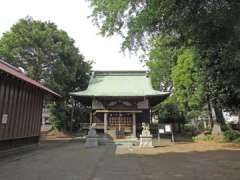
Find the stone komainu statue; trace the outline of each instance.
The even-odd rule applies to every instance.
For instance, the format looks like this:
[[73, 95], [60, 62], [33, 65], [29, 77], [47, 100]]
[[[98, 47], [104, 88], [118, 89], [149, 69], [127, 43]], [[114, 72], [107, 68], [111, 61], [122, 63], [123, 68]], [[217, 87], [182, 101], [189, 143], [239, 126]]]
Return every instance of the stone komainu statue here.
[[144, 136], [151, 136], [149, 124], [145, 123], [142, 123], [142, 129], [143, 127], [142, 134]]

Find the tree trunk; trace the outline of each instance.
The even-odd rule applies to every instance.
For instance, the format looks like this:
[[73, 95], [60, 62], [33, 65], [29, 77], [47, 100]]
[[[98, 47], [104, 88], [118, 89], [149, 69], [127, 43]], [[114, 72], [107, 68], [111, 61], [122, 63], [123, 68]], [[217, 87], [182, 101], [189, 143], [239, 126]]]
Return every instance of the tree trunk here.
[[225, 121], [223, 115], [222, 109], [219, 105], [216, 100], [213, 100], [212, 103], [212, 109], [214, 110], [213, 113], [213, 120], [214, 122], [212, 130], [212, 134], [215, 135], [220, 135], [222, 134], [221, 125], [225, 124]]
[[67, 110], [67, 104], [66, 100], [63, 102], [65, 115], [64, 120], [64, 132], [66, 132], [67, 131], [69, 126], [68, 127], [69, 122], [68, 124], [69, 118], [68, 120], [67, 113], [68, 113]]
[[208, 109], [209, 119], [209, 123], [212, 130], [214, 123], [212, 111], [212, 107], [211, 102], [209, 96], [207, 98]]
[[181, 133], [182, 131], [181, 126], [181, 122], [178, 121], [178, 133]]
[[238, 109], [238, 127], [237, 127], [239, 131], [240, 129], [240, 109]]
[[72, 134], [73, 129], [73, 125], [74, 113], [75, 103], [73, 97], [71, 100], [72, 107], [71, 108], [71, 112], [70, 125], [70, 131]]
[[222, 109], [215, 100], [214, 102], [213, 100], [213, 108], [215, 113], [216, 119], [216, 121], [222, 125], [226, 124], [225, 123], [225, 120], [224, 119]]

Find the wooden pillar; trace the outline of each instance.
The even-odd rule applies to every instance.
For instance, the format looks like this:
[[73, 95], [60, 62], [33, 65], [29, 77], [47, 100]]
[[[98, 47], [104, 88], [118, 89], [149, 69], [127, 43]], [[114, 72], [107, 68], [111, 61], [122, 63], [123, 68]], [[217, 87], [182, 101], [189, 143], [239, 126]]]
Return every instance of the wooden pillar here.
[[90, 114], [90, 118], [89, 125], [91, 128], [93, 118], [93, 114], [91, 109]]
[[104, 115], [104, 133], [107, 133], [107, 112], [105, 112]]
[[149, 123], [152, 123], [152, 111], [150, 107], [149, 112]]
[[132, 134], [135, 139], [136, 135], [136, 114], [134, 111], [132, 115], [133, 116], [132, 121], [133, 121], [132, 126]]
[[71, 117], [70, 128], [71, 133], [73, 128], [74, 115], [75, 103], [74, 98], [71, 97], [72, 106], [71, 113]]

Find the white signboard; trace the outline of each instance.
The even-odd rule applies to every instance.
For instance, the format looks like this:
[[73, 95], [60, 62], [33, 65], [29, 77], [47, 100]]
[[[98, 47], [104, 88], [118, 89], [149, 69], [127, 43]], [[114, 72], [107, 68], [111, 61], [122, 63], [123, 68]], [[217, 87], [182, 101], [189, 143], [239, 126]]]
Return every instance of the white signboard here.
[[167, 133], [171, 133], [172, 132], [171, 125], [167, 124], [169, 125], [165, 125], [165, 130]]
[[159, 134], [164, 134], [165, 132], [165, 130], [163, 129], [159, 129]]
[[1, 123], [2, 121], [2, 124], [7, 124], [8, 116], [8, 114], [3, 114], [2, 119]]

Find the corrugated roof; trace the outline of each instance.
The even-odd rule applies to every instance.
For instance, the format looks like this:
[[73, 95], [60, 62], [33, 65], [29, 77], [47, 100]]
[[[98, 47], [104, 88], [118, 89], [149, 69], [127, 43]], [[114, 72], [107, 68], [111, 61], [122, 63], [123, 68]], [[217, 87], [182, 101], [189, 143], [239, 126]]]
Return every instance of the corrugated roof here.
[[42, 84], [30, 78], [20, 71], [20, 70], [13, 66], [9, 64], [2, 60], [0, 60], [0, 70], [1, 70], [11, 75], [16, 77], [17, 78], [26, 82], [44, 91], [45, 93], [50, 94], [57, 97], [62, 97], [59, 94], [42, 85]]
[[154, 90], [152, 87], [150, 79], [146, 74], [146, 71], [94, 71], [88, 87], [85, 91], [74, 92], [69, 94], [76, 96], [81, 96], [104, 97], [134, 97], [155, 96], [160, 96], [168, 94], [170, 93], [168, 93]]

